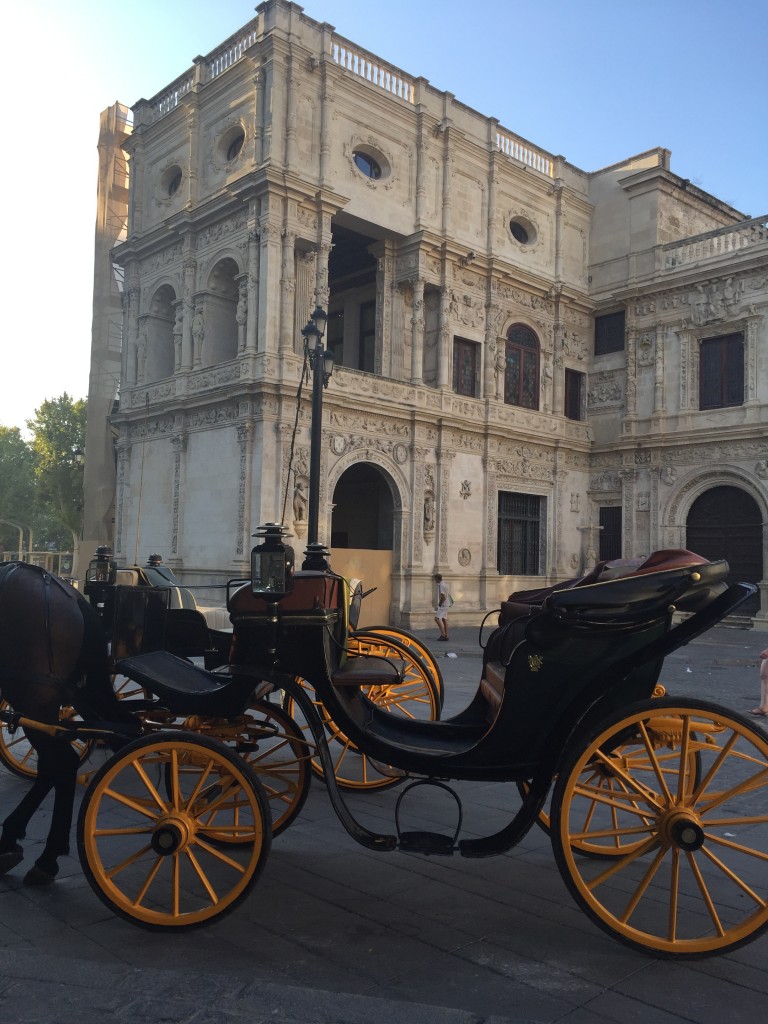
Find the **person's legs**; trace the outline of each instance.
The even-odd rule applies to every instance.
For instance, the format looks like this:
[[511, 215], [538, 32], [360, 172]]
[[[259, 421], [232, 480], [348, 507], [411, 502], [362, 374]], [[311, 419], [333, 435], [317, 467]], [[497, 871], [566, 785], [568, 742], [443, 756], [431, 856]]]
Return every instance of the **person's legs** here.
[[440, 632], [439, 640], [447, 640], [448, 638], [446, 613], [438, 608], [438, 609], [435, 615], [435, 620]]
[[768, 662], [768, 649], [760, 654], [761, 662], [760, 680], [761, 684], [761, 696], [760, 705], [752, 710], [750, 713], [761, 717], [768, 717], [768, 673], [765, 669], [766, 662]]

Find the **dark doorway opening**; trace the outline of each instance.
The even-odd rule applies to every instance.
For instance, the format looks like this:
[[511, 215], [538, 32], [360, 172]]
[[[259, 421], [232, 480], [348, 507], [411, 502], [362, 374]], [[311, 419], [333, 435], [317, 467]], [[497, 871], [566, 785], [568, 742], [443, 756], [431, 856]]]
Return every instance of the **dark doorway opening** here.
[[[729, 583], [740, 582], [758, 583], [763, 578], [762, 535], [762, 517], [757, 503], [749, 494], [737, 487], [722, 486], [713, 488], [695, 500], [688, 514], [686, 544], [689, 549], [711, 560], [725, 559], [730, 565]], [[739, 609], [741, 614], [755, 615], [761, 605], [757, 594]]]
[[336, 485], [333, 496], [334, 506], [332, 518], [331, 549], [342, 548], [389, 550], [393, 547], [393, 500], [389, 486], [383, 475], [376, 467], [366, 464], [356, 464], [344, 472]]

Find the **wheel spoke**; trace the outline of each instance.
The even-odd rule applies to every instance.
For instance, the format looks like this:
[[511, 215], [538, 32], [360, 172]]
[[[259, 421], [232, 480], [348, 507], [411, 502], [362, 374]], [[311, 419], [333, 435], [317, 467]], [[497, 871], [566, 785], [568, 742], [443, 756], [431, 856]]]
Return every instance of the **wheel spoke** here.
[[670, 896], [667, 937], [669, 942], [674, 942], [677, 934], [677, 918], [679, 894], [680, 862], [679, 850], [674, 847], [671, 851], [672, 856], [671, 865]]
[[656, 846], [658, 841], [655, 836], [650, 838], [623, 856], [614, 860], [605, 870], [589, 882], [587, 887], [592, 891], [607, 881], [619, 872], [624, 870]]
[[605, 754], [602, 750], [597, 750], [594, 754], [604, 762], [617, 777], [621, 779], [627, 787], [629, 791], [633, 791], [641, 798], [655, 808], [661, 807], [659, 801], [645, 788], [640, 783], [636, 782], [630, 774], [620, 765], [611, 759], [610, 755]]
[[[132, 902], [134, 906], [138, 907], [142, 905], [145, 898], [152, 883], [157, 876], [162, 863], [163, 858], [158, 856], [151, 868], [143, 884], [135, 898]], [[150, 847], [146, 847], [144, 852], [148, 851]], [[114, 877], [113, 874], [108, 877]]]
[[700, 814], [708, 814], [712, 809], [721, 805], [727, 800], [753, 791], [760, 788], [766, 783], [768, 783], [768, 766], [756, 775], [734, 786], [729, 789], [719, 793], [711, 799], [709, 803], [700, 808]]
[[680, 750], [678, 773], [677, 800], [681, 804], [686, 791], [687, 771], [687, 756], [690, 737], [690, 716], [683, 716], [683, 726]]
[[[137, 863], [151, 850], [151, 846], [147, 844], [119, 863], [106, 872], [106, 876], [111, 879], [115, 877], [123, 871]], [[157, 858], [157, 867], [159, 867], [161, 858]]]
[[725, 935], [725, 930], [715, 907], [714, 902], [700, 870], [699, 866], [693, 853], [688, 852], [687, 857], [689, 865], [694, 876], [698, 887], [716, 931], [719, 936]]
[[639, 727], [644, 747], [652, 769], [657, 780], [662, 796], [667, 802], [671, 801], [671, 796], [655, 751], [651, 743], [647, 728], [645, 722], [640, 722]]
[[626, 924], [637, 908], [639, 903], [657, 872], [666, 854], [666, 850], [660, 849], [649, 866], [624, 911], [619, 920]]
[[[104, 791], [104, 796], [108, 796], [118, 803], [147, 817], [154, 821], [157, 817], [157, 812], [145, 804], [141, 802], [140, 798], [121, 793], [111, 788], [107, 787]], [[166, 810], [163, 806], [160, 810]]]
[[214, 905], [218, 902], [218, 897], [208, 877], [203, 870], [197, 858], [192, 850], [188, 848], [185, 852], [198, 878], [208, 894], [211, 904]]
[[161, 811], [165, 811], [167, 807], [166, 803], [162, 798], [147, 774], [142, 764], [138, 761], [133, 763], [133, 767], [135, 771], [140, 777], [152, 799]]
[[759, 907], [764, 908], [768, 907], [768, 902], [755, 893], [753, 889], [736, 874], [736, 873], [721, 861], [710, 849], [703, 847], [701, 852], [728, 878], [735, 884], [745, 893], [750, 896]]

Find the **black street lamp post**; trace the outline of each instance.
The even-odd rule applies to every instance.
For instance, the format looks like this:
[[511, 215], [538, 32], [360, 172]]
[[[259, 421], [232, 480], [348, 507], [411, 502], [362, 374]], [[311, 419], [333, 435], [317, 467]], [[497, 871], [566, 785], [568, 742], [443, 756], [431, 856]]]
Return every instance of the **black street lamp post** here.
[[303, 569], [327, 569], [327, 549], [318, 542], [322, 429], [323, 389], [327, 386], [333, 371], [333, 352], [323, 347], [323, 339], [328, 318], [326, 312], [317, 305], [307, 325], [302, 329], [306, 351], [313, 374], [308, 513], [308, 544]]

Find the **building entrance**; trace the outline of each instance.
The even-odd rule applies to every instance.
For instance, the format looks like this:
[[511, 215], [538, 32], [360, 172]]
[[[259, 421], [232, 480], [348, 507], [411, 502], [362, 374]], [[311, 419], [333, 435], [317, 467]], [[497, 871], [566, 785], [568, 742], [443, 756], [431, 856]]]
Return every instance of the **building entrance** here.
[[[737, 487], [721, 486], [707, 491], [694, 501], [688, 514], [686, 547], [711, 560], [726, 559], [730, 568], [728, 583], [741, 582], [759, 583], [763, 577], [762, 532], [762, 517], [757, 503], [749, 494]], [[744, 614], [755, 615], [760, 608], [759, 597], [756, 593], [740, 610]]]
[[365, 590], [376, 588], [363, 602], [360, 625], [388, 625], [390, 618], [394, 506], [391, 480], [377, 467], [370, 464], [356, 464], [343, 473], [334, 489], [331, 540], [333, 570], [348, 578], [361, 578]]

